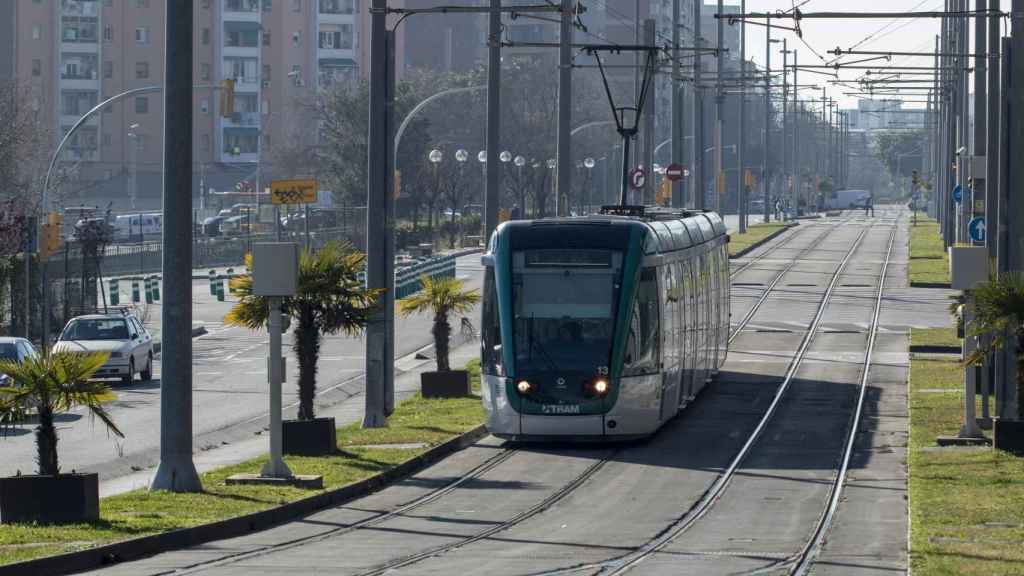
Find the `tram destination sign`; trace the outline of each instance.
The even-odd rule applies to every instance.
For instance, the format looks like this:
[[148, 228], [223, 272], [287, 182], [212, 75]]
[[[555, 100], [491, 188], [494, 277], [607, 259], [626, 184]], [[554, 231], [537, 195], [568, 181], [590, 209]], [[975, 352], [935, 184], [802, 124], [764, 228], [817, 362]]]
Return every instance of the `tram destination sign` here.
[[271, 184], [271, 195], [273, 204], [309, 204], [317, 202], [317, 184], [315, 179], [290, 179], [288, 180], [274, 180]]

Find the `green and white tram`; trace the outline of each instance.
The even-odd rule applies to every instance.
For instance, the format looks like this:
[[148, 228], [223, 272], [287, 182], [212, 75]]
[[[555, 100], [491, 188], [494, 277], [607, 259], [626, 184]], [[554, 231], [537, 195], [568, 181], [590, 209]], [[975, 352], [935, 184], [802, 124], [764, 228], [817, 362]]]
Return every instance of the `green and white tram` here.
[[525, 440], [614, 440], [649, 436], [691, 402], [720, 368], [726, 357], [729, 328], [729, 271], [726, 227], [717, 213], [615, 205], [589, 217], [505, 222], [494, 232], [484, 257], [485, 277], [482, 313], [482, 393], [489, 431], [500, 437]]

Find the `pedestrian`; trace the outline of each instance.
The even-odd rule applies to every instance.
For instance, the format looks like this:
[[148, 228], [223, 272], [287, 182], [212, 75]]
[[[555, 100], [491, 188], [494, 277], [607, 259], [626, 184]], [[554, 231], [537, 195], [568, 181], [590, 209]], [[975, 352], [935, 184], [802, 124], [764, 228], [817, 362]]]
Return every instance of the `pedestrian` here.
[[775, 205], [774, 207], [776, 216], [776, 220], [782, 220], [782, 208], [781, 199], [777, 196], [775, 200]]
[[869, 192], [868, 196], [866, 197], [864, 206], [865, 210], [865, 216], [868, 216], [869, 210], [871, 217], [875, 216], [874, 212], [873, 203], [873, 193]]
[[510, 216], [511, 220], [517, 220], [521, 218], [521, 212], [519, 207], [517, 203], [514, 203], [511, 211]]

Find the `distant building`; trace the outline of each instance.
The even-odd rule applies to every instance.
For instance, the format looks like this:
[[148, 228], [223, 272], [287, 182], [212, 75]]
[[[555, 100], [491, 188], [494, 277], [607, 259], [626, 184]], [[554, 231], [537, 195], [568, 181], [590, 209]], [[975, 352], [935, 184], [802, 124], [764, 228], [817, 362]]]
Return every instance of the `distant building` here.
[[882, 130], [905, 129], [924, 129], [926, 117], [922, 109], [903, 109], [903, 101], [898, 99], [859, 99], [856, 109], [843, 110], [848, 113], [851, 130]]

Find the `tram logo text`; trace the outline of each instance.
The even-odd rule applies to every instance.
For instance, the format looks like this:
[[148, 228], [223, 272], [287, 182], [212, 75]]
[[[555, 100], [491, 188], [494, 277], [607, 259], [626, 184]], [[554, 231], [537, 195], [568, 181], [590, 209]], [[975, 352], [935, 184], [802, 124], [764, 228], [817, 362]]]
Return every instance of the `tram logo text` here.
[[545, 414], [581, 414], [581, 407], [578, 405], [542, 405], [542, 412]]

